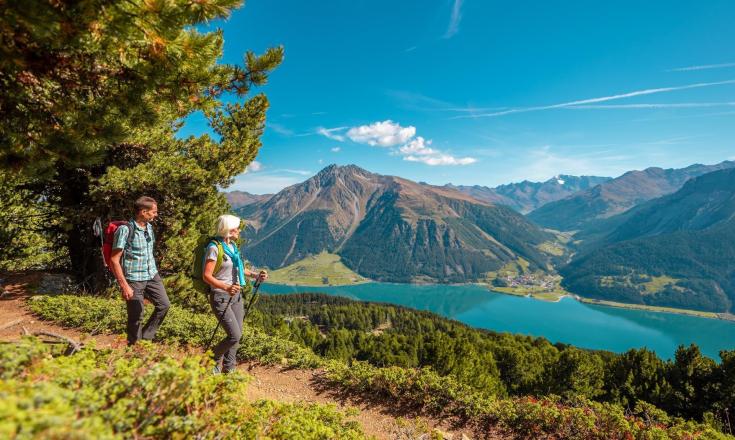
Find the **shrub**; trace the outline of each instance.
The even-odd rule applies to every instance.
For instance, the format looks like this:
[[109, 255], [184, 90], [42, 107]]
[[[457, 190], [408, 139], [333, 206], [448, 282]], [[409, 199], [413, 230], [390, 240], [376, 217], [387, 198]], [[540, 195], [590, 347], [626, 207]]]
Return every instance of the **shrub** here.
[[318, 439], [331, 438], [360, 439], [365, 437], [355, 422], [346, 421], [344, 415], [329, 406], [306, 404], [286, 404], [265, 400], [250, 402], [244, 401], [244, 392], [249, 378], [239, 373], [211, 375], [212, 361], [206, 357], [190, 353], [183, 356], [144, 342], [133, 348], [103, 351], [87, 348], [72, 356], [53, 357], [50, 350], [37, 340], [28, 338], [19, 343], [0, 346], [0, 371], [4, 375], [0, 383], [0, 438], [30, 438], [146, 438], [157, 439], [180, 438], [284, 438]]

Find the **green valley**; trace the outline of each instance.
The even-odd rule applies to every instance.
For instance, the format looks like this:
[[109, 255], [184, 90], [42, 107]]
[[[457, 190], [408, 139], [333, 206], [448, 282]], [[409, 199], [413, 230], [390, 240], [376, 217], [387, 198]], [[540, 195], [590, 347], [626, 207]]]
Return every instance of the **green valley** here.
[[316, 255], [307, 257], [288, 266], [276, 270], [269, 273], [269, 281], [280, 284], [310, 286], [329, 285], [347, 285], [368, 282], [369, 280], [352, 271], [343, 264], [339, 256], [325, 252], [322, 252]]

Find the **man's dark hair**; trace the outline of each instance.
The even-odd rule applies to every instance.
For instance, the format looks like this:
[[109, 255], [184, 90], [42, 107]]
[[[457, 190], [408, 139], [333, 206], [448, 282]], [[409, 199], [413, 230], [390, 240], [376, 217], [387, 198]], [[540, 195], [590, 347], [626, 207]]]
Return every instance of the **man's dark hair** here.
[[136, 214], [140, 213], [143, 210], [148, 210], [152, 209], [154, 205], [157, 205], [157, 202], [153, 198], [146, 196], [142, 196], [137, 199], [134, 204]]

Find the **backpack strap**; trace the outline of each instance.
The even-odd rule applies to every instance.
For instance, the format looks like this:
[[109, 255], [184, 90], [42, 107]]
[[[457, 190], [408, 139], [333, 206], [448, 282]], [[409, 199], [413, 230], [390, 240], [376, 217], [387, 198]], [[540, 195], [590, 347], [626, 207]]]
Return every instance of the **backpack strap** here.
[[202, 272], [206, 261], [207, 251], [210, 247], [215, 246], [217, 247], [217, 258], [215, 262], [215, 266], [213, 270], [213, 274], [217, 273], [221, 268], [223, 262], [223, 258], [224, 250], [221, 243], [217, 239], [212, 238], [207, 244], [204, 252], [202, 258]]
[[121, 265], [124, 275], [128, 275], [125, 272], [125, 266], [124, 261], [126, 257], [126, 253], [132, 251], [132, 244], [134, 236], [135, 230], [136, 232], [135, 226], [132, 220], [126, 225], [121, 225], [120, 228], [126, 226], [128, 229], [128, 234], [126, 238], [125, 247], [123, 248], [123, 252], [121, 256]]
[[224, 250], [222, 245], [220, 241], [218, 240], [214, 240], [216, 244], [217, 250], [217, 258], [213, 272], [215, 273], [219, 271], [221, 268], [223, 262], [223, 258]]
[[132, 248], [132, 243], [134, 238], [134, 234], [136, 230], [135, 226], [134, 221], [130, 221], [128, 225], [129, 232], [127, 237], [125, 247], [125, 251], [131, 250]]

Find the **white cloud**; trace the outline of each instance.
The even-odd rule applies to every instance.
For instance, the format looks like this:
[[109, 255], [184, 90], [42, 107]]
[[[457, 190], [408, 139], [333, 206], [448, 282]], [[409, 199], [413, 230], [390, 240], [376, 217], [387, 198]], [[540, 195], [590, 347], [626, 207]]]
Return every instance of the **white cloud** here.
[[461, 13], [461, 9], [463, 0], [454, 0], [451, 13], [450, 20], [448, 27], [443, 37], [446, 39], [450, 38], [456, 34], [459, 30], [459, 25], [462, 17]]
[[334, 147], [330, 149], [332, 150], [331, 151], [336, 153], [341, 151], [341, 148], [339, 147]]
[[243, 173], [243, 174], [248, 173], [254, 173], [260, 171], [262, 168], [262, 164], [259, 162], [254, 160], [248, 165]]
[[468, 157], [458, 158], [429, 147], [433, 141], [426, 140], [422, 137], [418, 136], [399, 148], [397, 153], [403, 156], [403, 160], [414, 162], [420, 162], [430, 166], [447, 165], [468, 165], [476, 162], [476, 158]]
[[428, 147], [432, 142], [431, 140], [427, 141], [422, 137], [418, 136], [399, 148], [399, 153], [406, 155], [428, 155], [437, 154], [437, 151]]
[[324, 160], [323, 162], [323, 159], [319, 159], [318, 162], [319, 164], [323, 164]]
[[471, 157], [457, 158], [448, 154], [436, 153], [437, 154], [425, 155], [417, 155], [419, 156], [409, 155], [404, 157], [405, 161], [421, 162], [431, 166], [444, 165], [468, 165], [476, 162], [477, 160]]
[[373, 146], [390, 147], [405, 143], [416, 134], [416, 130], [414, 126], [402, 127], [390, 120], [386, 120], [381, 122], [376, 122], [372, 124], [349, 128], [347, 135], [353, 142], [367, 144]]
[[669, 69], [668, 72], [694, 71], [700, 70], [704, 70], [722, 68], [726, 68], [735, 67], [735, 63], [723, 63], [721, 64], [717, 64], [701, 65], [684, 67]]
[[329, 139], [341, 142], [345, 140], [344, 136], [340, 134], [336, 134], [334, 133], [344, 130], [346, 127], [327, 128], [323, 127], [317, 127], [316, 133], [325, 137]]
[[521, 113], [553, 109], [565, 108], [616, 100], [640, 96], [683, 90], [707, 87], [730, 84], [735, 84], [735, 79], [715, 82], [698, 83], [681, 86], [647, 89], [607, 96], [567, 102], [549, 105], [528, 107], [514, 108], [502, 111], [464, 116], [457, 116], [452, 119], [464, 118], [487, 117], [494, 117], [517, 113]]
[[391, 155], [403, 156], [403, 160], [424, 163], [428, 165], [466, 165], [477, 162], [475, 158], [468, 157], [458, 158], [446, 153], [430, 147], [432, 141], [416, 135], [416, 128], [412, 126], [404, 127], [390, 120], [350, 128], [346, 134], [353, 142], [376, 146], [391, 148]]

